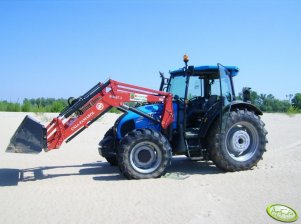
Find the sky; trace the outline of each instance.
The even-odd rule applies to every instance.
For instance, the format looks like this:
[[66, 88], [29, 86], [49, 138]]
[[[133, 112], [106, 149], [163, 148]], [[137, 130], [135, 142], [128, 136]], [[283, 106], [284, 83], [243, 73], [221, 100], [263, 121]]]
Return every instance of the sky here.
[[234, 65], [240, 68], [239, 75], [235, 77], [235, 87], [237, 94], [245, 85], [260, 93], [271, 94], [280, 99], [286, 99], [286, 95], [301, 92], [301, 15], [301, 0], [243, 0], [194, 0], [163, 0], [159, 1], [117, 0], [98, 1], [86, 0], [23, 0], [0, 0], [0, 100], [7, 100], [13, 102], [21, 102], [25, 98], [50, 97], [57, 98], [82, 95], [97, 83], [106, 81], [108, 78], [149, 88], [158, 89], [160, 84], [159, 70], [168, 76], [170, 71], [184, 66], [182, 59], [184, 54], [188, 54], [190, 59], [189, 64], [194, 66], [223, 64], [224, 65]]

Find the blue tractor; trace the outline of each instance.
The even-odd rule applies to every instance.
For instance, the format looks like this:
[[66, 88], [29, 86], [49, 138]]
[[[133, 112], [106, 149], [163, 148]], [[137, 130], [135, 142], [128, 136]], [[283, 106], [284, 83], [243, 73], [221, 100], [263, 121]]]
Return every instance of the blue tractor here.
[[[43, 150], [47, 152], [60, 147], [64, 141], [69, 142], [93, 123], [104, 114], [114, 107], [120, 110], [124, 113], [107, 132], [99, 144], [99, 153], [112, 165], [118, 165], [120, 170], [127, 178], [132, 179], [154, 178], [162, 176], [174, 155], [184, 155], [194, 160], [212, 160], [217, 167], [226, 171], [237, 171], [249, 169], [257, 164], [266, 149], [266, 131], [263, 123], [260, 119], [261, 111], [250, 103], [250, 90], [244, 87], [242, 100], [236, 100], [232, 78], [238, 74], [238, 67], [220, 65], [195, 67], [187, 65], [188, 57], [184, 56], [185, 66], [181, 69], [170, 72], [170, 77], [166, 78], [161, 73], [161, 83], [159, 91], [123, 83], [113, 80], [97, 84], [83, 95], [77, 98], [69, 98], [67, 107], [46, 126], [27, 115], [12, 137], [5, 152], [38, 154]], [[139, 105], [131, 105], [136, 102]]]
[[217, 167], [225, 171], [239, 171], [249, 169], [256, 165], [266, 151], [267, 133], [260, 118], [262, 111], [250, 103], [250, 88], [243, 88], [243, 100], [238, 100], [234, 91], [233, 78], [238, 74], [239, 70], [236, 66], [223, 66], [219, 64], [215, 66], [188, 66], [188, 58], [185, 54], [184, 59], [185, 64], [183, 68], [170, 72], [170, 77], [166, 79], [161, 72], [161, 79], [160, 91], [170, 92], [173, 96], [174, 121], [168, 128], [162, 129], [161, 125], [153, 120], [160, 120], [164, 109], [163, 103], [150, 104], [142, 100], [134, 109], [123, 114], [107, 132], [99, 144], [99, 153], [112, 165], [118, 165], [122, 173], [129, 179], [139, 179], [160, 177], [166, 172], [166, 168], [170, 165], [172, 156], [184, 155], [193, 160], [212, 160]]

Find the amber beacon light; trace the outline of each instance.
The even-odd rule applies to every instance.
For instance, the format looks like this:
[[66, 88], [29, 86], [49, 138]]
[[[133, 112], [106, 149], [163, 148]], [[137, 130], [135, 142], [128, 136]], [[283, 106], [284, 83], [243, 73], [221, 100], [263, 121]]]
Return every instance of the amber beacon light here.
[[183, 57], [183, 60], [186, 64], [189, 60], [189, 58], [187, 54], [186, 53]]

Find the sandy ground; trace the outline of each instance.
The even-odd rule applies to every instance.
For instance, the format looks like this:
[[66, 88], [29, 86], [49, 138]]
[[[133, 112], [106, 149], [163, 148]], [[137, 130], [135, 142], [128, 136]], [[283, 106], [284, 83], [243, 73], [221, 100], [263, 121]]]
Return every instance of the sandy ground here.
[[[103, 158], [98, 155], [97, 148], [98, 143], [106, 131], [115, 122], [116, 114], [107, 114], [79, 136], [68, 144], [64, 144], [61, 149], [35, 155], [8, 154], [4, 152], [10, 138], [24, 117], [25, 113], [0, 113], [0, 223], [121, 223], [192, 223], [280, 223], [267, 216], [266, 207], [272, 203], [281, 203], [291, 206], [301, 215], [301, 115], [291, 117], [280, 114], [265, 114], [262, 118], [266, 124], [269, 143], [264, 158], [253, 170], [241, 172], [229, 173], [222, 172], [210, 163], [202, 162], [193, 162], [183, 157], [174, 157], [166, 177], [148, 180], [127, 180], [119, 174], [118, 168], [110, 166]], [[38, 115], [43, 122], [47, 122], [47, 117], [53, 115]]]

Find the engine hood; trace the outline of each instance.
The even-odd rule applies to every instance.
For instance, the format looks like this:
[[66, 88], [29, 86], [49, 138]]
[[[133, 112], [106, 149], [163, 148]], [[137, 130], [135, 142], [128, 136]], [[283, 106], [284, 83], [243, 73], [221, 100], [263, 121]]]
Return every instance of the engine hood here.
[[[125, 134], [134, 129], [145, 128], [151, 128], [159, 131], [161, 129], [160, 124], [154, 122], [134, 112], [130, 111], [129, 111], [123, 115], [121, 119], [116, 122], [119, 122], [115, 124], [118, 139], [121, 139]], [[144, 105], [136, 108], [136, 109], [153, 117], [158, 120], [160, 120], [160, 117], [162, 113], [163, 108], [163, 104], [147, 104], [149, 105]]]

